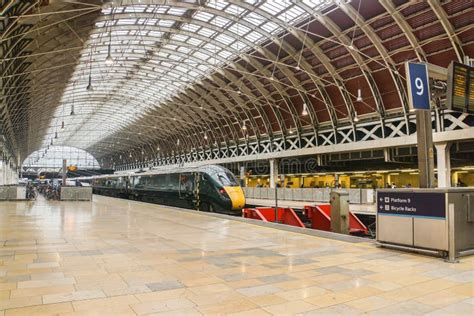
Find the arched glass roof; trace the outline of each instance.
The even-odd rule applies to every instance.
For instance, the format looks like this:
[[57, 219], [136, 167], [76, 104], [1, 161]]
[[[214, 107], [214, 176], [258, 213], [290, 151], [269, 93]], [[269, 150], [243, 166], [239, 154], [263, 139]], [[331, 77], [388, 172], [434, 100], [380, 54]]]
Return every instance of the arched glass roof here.
[[99, 169], [100, 166], [96, 158], [95, 158], [89, 153], [83, 150], [77, 148], [64, 146], [48, 146], [48, 147], [34, 152], [27, 157], [23, 163], [23, 168], [62, 168], [63, 164], [63, 159], [67, 159], [67, 166], [74, 165], [81, 169]]
[[[71, 141], [83, 148], [88, 148], [135, 121], [149, 110], [164, 106], [173, 107], [173, 98], [197, 81], [202, 80], [242, 54], [254, 50], [265, 41], [285, 31], [285, 25], [295, 25], [311, 15], [290, 0], [264, 2], [259, 5], [259, 10], [277, 19], [278, 24], [255, 12], [254, 7], [259, 1], [237, 2], [216, 0], [208, 1], [204, 7], [188, 2], [151, 2], [146, 6], [132, 1], [120, 1], [130, 5], [107, 5], [103, 7], [80, 54], [78, 64], [65, 89], [55, 114], [55, 119], [47, 134], [43, 146], [59, 135], [58, 144], [65, 144]], [[324, 1], [303, 1], [308, 7], [315, 10], [327, 7], [332, 2]], [[158, 120], [177, 120], [172, 109], [162, 116]], [[112, 57], [110, 66], [104, 63], [108, 55]], [[58, 126], [66, 126], [58, 132]], [[127, 142], [127, 136], [122, 142]]]
[[49, 145], [72, 146], [86, 150], [104, 161], [118, 163], [154, 156], [159, 151], [166, 154], [188, 153], [194, 149], [267, 140], [275, 137], [300, 136], [326, 129], [354, 128], [363, 121], [384, 121], [396, 116], [408, 116], [404, 64], [408, 60], [422, 61], [445, 67], [452, 60], [463, 61], [465, 55], [473, 55], [472, 21], [473, 11], [469, 3], [461, 1], [435, 2], [336, 0], [162, 0], [70, 1], [0, 0], [6, 18], [0, 21], [2, 46], [1, 87], [4, 97], [0, 113], [1, 128], [13, 152], [25, 157], [34, 151]]

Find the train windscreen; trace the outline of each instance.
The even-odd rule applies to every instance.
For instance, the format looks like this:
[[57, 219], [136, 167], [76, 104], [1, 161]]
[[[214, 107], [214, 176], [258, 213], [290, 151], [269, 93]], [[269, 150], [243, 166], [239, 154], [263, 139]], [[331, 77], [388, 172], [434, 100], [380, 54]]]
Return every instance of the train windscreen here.
[[228, 171], [220, 171], [212, 175], [214, 179], [215, 179], [224, 186], [238, 186], [238, 184], [233, 174]]

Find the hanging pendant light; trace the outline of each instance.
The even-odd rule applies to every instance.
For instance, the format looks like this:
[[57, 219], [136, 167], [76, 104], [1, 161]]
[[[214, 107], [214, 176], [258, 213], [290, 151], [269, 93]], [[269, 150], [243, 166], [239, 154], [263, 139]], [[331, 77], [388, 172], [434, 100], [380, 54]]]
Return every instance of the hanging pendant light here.
[[361, 89], [360, 88], [356, 91], [358, 92], [356, 101], [358, 102], [362, 102], [363, 100], [361, 93]]
[[111, 55], [111, 45], [109, 41], [108, 50], [108, 54], [105, 60], [105, 64], [108, 66], [114, 65], [113, 64], [113, 59]]
[[357, 111], [354, 112], [354, 116], [353, 120], [354, 122], [358, 122], [359, 120], [358, 116]]
[[58, 139], [58, 134], [56, 130], [55, 135], [55, 137], [53, 138]]
[[204, 140], [207, 140], [208, 138], [207, 133], [204, 133]]
[[53, 143], [53, 139], [52, 138], [50, 144], [52, 147]]
[[64, 130], [65, 126], [64, 120], [63, 122], [62, 120], [61, 126], [61, 130]]
[[89, 67], [89, 75], [88, 82], [87, 91], [93, 91], [92, 82], [91, 74], [92, 72], [92, 45], [90, 50]]
[[74, 107], [74, 103], [71, 107], [71, 111], [70, 114], [71, 116], [75, 115]]
[[244, 131], [248, 130], [247, 129], [245, 122], [245, 120], [243, 123], [242, 130]]
[[307, 105], [305, 102], [303, 105], [303, 109], [301, 114], [304, 116], [308, 115], [308, 112]]
[[93, 91], [92, 83], [91, 74], [89, 74], [89, 78], [88, 85], [86, 89], [88, 90], [86, 91]]

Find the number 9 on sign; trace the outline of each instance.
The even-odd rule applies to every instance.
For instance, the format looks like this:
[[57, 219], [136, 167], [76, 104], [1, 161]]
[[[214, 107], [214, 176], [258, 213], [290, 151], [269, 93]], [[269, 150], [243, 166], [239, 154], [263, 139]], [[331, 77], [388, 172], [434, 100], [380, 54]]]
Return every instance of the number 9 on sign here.
[[421, 78], [419, 77], [418, 76], [415, 80], [416, 92], [416, 94], [420, 96], [423, 95], [424, 89], [423, 82]]
[[409, 105], [410, 109], [423, 110], [430, 110], [430, 96], [429, 89], [428, 72], [428, 68], [426, 64], [422, 63], [415, 63], [409, 62], [406, 64], [407, 82], [407, 89], [409, 93]]

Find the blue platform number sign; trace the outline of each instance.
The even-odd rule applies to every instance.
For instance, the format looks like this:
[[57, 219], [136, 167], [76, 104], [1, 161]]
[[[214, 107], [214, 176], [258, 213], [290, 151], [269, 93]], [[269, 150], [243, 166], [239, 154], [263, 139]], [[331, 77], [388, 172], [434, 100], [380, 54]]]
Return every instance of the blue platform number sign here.
[[430, 97], [427, 65], [423, 63], [417, 63], [407, 62], [407, 80], [409, 96], [409, 104], [411, 109], [420, 110], [430, 110]]

